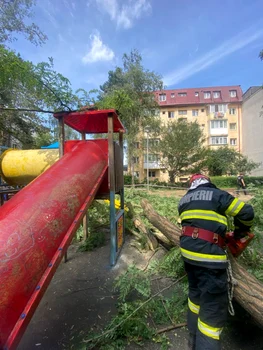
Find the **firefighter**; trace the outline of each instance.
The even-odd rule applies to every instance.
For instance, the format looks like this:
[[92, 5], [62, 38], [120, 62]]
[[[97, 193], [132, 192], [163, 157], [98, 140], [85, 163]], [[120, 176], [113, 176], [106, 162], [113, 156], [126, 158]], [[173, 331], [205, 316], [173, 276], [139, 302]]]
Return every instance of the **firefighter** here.
[[235, 232], [235, 236], [243, 232], [248, 232], [252, 224], [254, 216], [254, 212], [252, 206], [241, 201], [226, 192], [219, 189], [212, 183], [208, 177], [202, 174], [194, 174], [190, 179], [190, 187], [186, 195], [181, 198], [178, 208], [182, 224], [182, 235], [180, 239], [180, 247], [188, 278], [189, 285], [187, 322], [189, 331], [189, 350], [216, 350], [220, 349], [220, 335], [227, 318], [228, 302], [228, 293], [227, 270], [228, 261], [225, 249], [225, 242], [224, 238], [227, 230], [227, 220], [226, 215], [234, 216]]

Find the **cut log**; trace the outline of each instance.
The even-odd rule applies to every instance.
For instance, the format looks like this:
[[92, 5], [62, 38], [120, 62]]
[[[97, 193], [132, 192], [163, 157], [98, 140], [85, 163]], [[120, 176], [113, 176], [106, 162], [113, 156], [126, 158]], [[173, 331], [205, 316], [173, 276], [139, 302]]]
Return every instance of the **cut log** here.
[[[237, 285], [235, 285], [234, 293], [234, 297], [239, 304], [248, 312], [259, 326], [263, 329], [263, 284], [241, 266], [235, 258], [231, 257], [231, 262], [233, 274], [234, 279], [237, 281]], [[152, 225], [156, 226], [171, 242], [175, 246], [179, 246], [179, 241], [181, 233], [180, 228], [174, 225], [167, 219], [158, 214], [147, 200], [143, 199], [141, 203], [145, 215]]]
[[180, 241], [180, 229], [165, 218], [157, 213], [146, 199], [142, 199], [141, 204], [144, 211], [144, 213], [147, 218], [151, 223], [154, 226], [166, 236], [172, 244], [173, 245], [178, 246]]
[[143, 239], [145, 239], [147, 244], [147, 248], [153, 251], [158, 247], [158, 241], [146, 226], [135, 212], [133, 207], [131, 203], [130, 202], [126, 204], [129, 210], [128, 213], [128, 217], [132, 220], [134, 225], [139, 231], [139, 233], [133, 230], [131, 231], [138, 240]]
[[160, 241], [165, 244], [168, 245], [172, 246], [172, 244], [168, 238], [159, 230], [155, 227], [150, 229], [152, 230], [151, 231], [154, 236]]

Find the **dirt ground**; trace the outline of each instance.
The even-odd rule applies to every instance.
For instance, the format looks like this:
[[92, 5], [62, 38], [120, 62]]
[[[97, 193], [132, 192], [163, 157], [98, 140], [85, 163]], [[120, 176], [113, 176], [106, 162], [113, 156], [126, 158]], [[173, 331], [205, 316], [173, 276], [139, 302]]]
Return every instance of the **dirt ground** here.
[[[69, 259], [68, 263], [61, 262], [59, 267], [20, 343], [18, 350], [50, 350], [71, 349], [84, 350], [86, 345], [82, 342], [88, 332], [92, 329], [99, 332], [109, 321], [116, 311], [117, 295], [112, 288], [115, 277], [125, 271], [129, 265], [134, 263], [142, 268], [146, 265], [152, 253], [141, 254], [130, 244], [131, 238], [127, 237], [123, 250], [116, 266], [112, 268], [109, 265], [109, 237], [105, 246], [91, 252], [77, 252], [78, 245], [71, 245], [68, 253]], [[237, 316], [231, 319], [223, 337], [224, 341], [223, 350], [258, 350], [263, 349], [263, 332], [251, 323], [248, 317], [239, 312]], [[186, 349], [187, 328], [182, 328], [168, 332], [171, 344], [171, 349], [178, 350]], [[160, 345], [149, 342], [142, 349], [155, 350], [160, 349]], [[138, 350], [142, 348], [134, 344], [126, 346], [127, 350]]]

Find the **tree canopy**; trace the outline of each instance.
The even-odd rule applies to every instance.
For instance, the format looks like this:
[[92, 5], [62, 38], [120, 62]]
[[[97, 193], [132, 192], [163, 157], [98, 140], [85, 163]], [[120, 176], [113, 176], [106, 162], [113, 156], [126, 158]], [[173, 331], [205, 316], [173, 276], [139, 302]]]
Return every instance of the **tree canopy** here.
[[[108, 79], [104, 84], [100, 86], [99, 100], [96, 105], [100, 108], [113, 108], [117, 110], [126, 129], [127, 154], [130, 167], [132, 169], [134, 154], [137, 152], [142, 152], [143, 147], [136, 148], [136, 143], [142, 143], [142, 132], [146, 126], [155, 127], [159, 122], [159, 107], [154, 97], [153, 91], [161, 90], [163, 87], [161, 76], [145, 68], [142, 63], [142, 57], [137, 50], [133, 50], [128, 54], [124, 54], [121, 67], [116, 67], [115, 71], [110, 71], [108, 75]], [[143, 161], [141, 166], [143, 170]]]
[[172, 184], [175, 180], [175, 177], [185, 173], [189, 172], [193, 164], [197, 163], [203, 158], [205, 151], [203, 146], [204, 138], [202, 130], [197, 122], [188, 122], [181, 119], [168, 122], [167, 124], [162, 126], [160, 132], [161, 138], [155, 150], [161, 154], [161, 163], [168, 171], [169, 175], [169, 179]]
[[121, 116], [128, 133], [138, 132], [138, 128], [139, 126], [143, 127], [149, 124], [154, 115], [158, 105], [154, 98], [153, 92], [157, 90], [161, 90], [163, 87], [161, 76], [144, 68], [142, 64], [142, 58], [137, 50], [133, 50], [130, 54], [123, 54], [123, 67], [118, 67], [113, 71], [109, 71], [108, 76], [108, 80], [100, 87], [98, 107], [106, 108], [110, 107], [118, 110]]
[[32, 8], [35, 4], [35, 0], [18, 0], [14, 1], [6, 0], [0, 0], [0, 64], [1, 68], [0, 81], [0, 144], [8, 146], [12, 146], [13, 139], [20, 141], [21, 145], [25, 147], [32, 147], [53, 139], [53, 135], [48, 135], [51, 124], [56, 133], [56, 128], [53, 123], [46, 123], [51, 116], [44, 116], [44, 113], [51, 113], [64, 110], [67, 111], [73, 110], [83, 106], [89, 105], [91, 101], [89, 94], [81, 88], [74, 93], [69, 80], [61, 74], [55, 71], [52, 58], [48, 58], [48, 62], [42, 62], [35, 64], [22, 58], [19, 54], [7, 48], [5, 45], [17, 39], [18, 35], [22, 35], [34, 45], [41, 45], [47, 40], [46, 36], [32, 20], [33, 14]]
[[0, 125], [2, 132], [2, 136], [1, 143], [6, 143], [6, 138], [13, 136], [20, 141], [23, 145], [28, 147], [33, 143], [33, 132], [47, 132], [47, 128], [44, 126], [47, 119], [42, 112], [54, 112], [64, 110], [68, 111], [73, 110], [90, 103], [89, 95], [83, 93], [83, 90], [78, 90], [76, 93], [72, 91], [70, 81], [61, 74], [55, 71], [52, 58], [47, 62], [42, 62], [35, 65], [32, 62], [24, 60], [19, 55], [12, 51], [0, 46], [0, 65], [2, 69], [0, 77]]
[[[16, 34], [21, 34], [25, 36], [30, 42], [36, 45], [40, 45], [44, 43], [47, 39], [47, 37], [34, 22], [29, 20], [33, 17], [32, 8], [35, 4], [35, 0], [17, 0], [13, 1], [7, 0], [0, 0], [0, 44], [16, 40]], [[25, 22], [31, 22], [28, 24]]]
[[206, 156], [201, 165], [199, 165], [199, 169], [204, 169], [208, 171], [210, 176], [220, 176], [228, 174], [231, 175], [235, 175], [240, 172], [247, 173], [251, 172], [254, 169], [258, 167], [258, 164], [250, 160], [245, 156], [241, 154], [234, 149], [227, 147], [221, 147], [217, 149], [207, 149]]

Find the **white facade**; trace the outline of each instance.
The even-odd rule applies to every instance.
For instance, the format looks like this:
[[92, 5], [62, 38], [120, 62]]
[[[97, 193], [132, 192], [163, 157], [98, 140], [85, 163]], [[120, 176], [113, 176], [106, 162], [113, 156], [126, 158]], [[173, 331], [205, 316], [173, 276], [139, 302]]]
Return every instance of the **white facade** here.
[[251, 175], [256, 176], [263, 176], [263, 107], [263, 87], [252, 87], [243, 95], [242, 116], [242, 153], [252, 160], [256, 162], [260, 163], [260, 167], [252, 171]]

